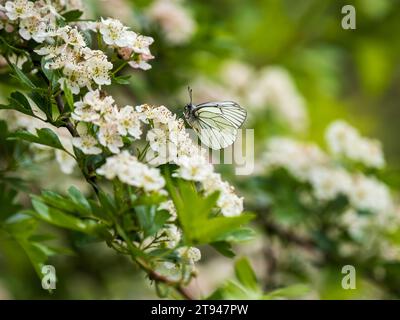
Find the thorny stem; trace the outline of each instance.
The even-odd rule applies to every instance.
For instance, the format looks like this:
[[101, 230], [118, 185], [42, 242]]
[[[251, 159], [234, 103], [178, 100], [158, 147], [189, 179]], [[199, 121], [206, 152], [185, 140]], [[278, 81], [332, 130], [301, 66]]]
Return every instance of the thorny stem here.
[[153, 270], [148, 264], [146, 260], [137, 256], [136, 252], [141, 249], [136, 248], [116, 219], [114, 217], [114, 221], [117, 229], [118, 234], [123, 238], [131, 252], [130, 253], [132, 260], [136, 262], [138, 266], [148, 274], [150, 280], [158, 281], [173, 287], [187, 300], [193, 300], [195, 299], [192, 295], [187, 288], [184, 287], [180, 281], [176, 281], [172, 280], [167, 277], [160, 274]]

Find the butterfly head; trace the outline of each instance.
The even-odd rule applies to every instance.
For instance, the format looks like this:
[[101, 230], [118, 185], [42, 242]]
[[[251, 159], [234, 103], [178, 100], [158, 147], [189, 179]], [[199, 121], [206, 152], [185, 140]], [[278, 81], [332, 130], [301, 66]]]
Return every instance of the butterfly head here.
[[189, 120], [192, 116], [192, 111], [194, 107], [195, 106], [191, 103], [189, 104], [187, 104], [184, 108], [184, 115], [187, 120]]
[[192, 90], [188, 85], [188, 90], [190, 101], [184, 108], [184, 115], [187, 120], [190, 120], [192, 116], [192, 113], [194, 106], [192, 102]]

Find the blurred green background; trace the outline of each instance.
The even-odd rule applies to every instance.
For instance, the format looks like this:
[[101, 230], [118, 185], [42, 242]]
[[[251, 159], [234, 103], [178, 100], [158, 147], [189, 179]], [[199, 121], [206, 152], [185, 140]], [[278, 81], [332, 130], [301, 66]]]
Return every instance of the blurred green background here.
[[[256, 132], [256, 150], [263, 147], [267, 136], [283, 133], [323, 144], [325, 129], [328, 123], [338, 118], [345, 119], [366, 135], [382, 140], [388, 165], [382, 178], [394, 189], [400, 188], [400, 149], [398, 120], [400, 116], [400, 0], [355, 0], [351, 1], [329, 0], [256, 0], [182, 1], [178, 3], [193, 20], [194, 30], [186, 40], [179, 43], [169, 41], [163, 28], [149, 18], [149, 9], [154, 1], [100, 1], [84, 1], [91, 17], [110, 16], [121, 19], [134, 30], [155, 37], [155, 42], [151, 47], [154, 57], [151, 70], [146, 72], [124, 71], [132, 75], [128, 85], [112, 89], [112, 93], [120, 104], [127, 103], [132, 105], [144, 103], [163, 104], [181, 113], [187, 98], [185, 91], [187, 84], [192, 86], [196, 100], [207, 100], [204, 87], [220, 86], [220, 94], [229, 96], [230, 92], [224, 84], [227, 79], [222, 69], [227, 61], [240, 61], [255, 72], [269, 66], [279, 66], [288, 72], [299, 95], [303, 97], [308, 119], [308, 129], [298, 131], [275, 125], [269, 115], [244, 104], [255, 121], [248, 122]], [[157, 297], [144, 276], [122, 257], [117, 257], [107, 248], [79, 235], [54, 230], [60, 235], [60, 241], [74, 249], [74, 254], [54, 258], [51, 263], [56, 266], [59, 279], [56, 290], [50, 295], [43, 290], [27, 259], [11, 240], [0, 237], [0, 298], [113, 298], [143, 299]], [[211, 249], [204, 249], [198, 278], [193, 285], [195, 289], [208, 294], [234, 269], [228, 258], [219, 258]], [[68, 181], [54, 168], [47, 166], [35, 166], [32, 174], [41, 178], [40, 187], [65, 190], [69, 183], [75, 183], [79, 177], [73, 177]], [[314, 283], [310, 298], [344, 298], [359, 297], [343, 290]], [[344, 30], [341, 25], [343, 5], [352, 4], [356, 9], [356, 30]], [[8, 76], [9, 70], [3, 66], [0, 70], [0, 102], [4, 102], [15, 86]], [[262, 236], [238, 249], [239, 252], [257, 255], [262, 245]], [[381, 297], [381, 289], [365, 282], [362, 297]], [[290, 255], [300, 265], [309, 258], [295, 251]], [[321, 271], [324, 280], [332, 276], [329, 267]], [[253, 258], [256, 270], [264, 270], [265, 265]], [[258, 88], [247, 85], [245, 95]], [[290, 276], [280, 283], [291, 283]], [[283, 246], [280, 250], [294, 250]], [[33, 185], [31, 193], [39, 187]]]

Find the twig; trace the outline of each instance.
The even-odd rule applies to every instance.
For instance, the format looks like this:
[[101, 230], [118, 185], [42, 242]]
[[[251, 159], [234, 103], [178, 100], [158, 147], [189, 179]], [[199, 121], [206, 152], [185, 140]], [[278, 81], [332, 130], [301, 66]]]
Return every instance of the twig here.
[[195, 300], [195, 299], [189, 290], [178, 282], [178, 283], [150, 269], [151, 270], [146, 270], [150, 279], [156, 281], [162, 282], [175, 288], [185, 299], [190, 300]]
[[[55, 96], [55, 100], [59, 111], [61, 115], [64, 113], [64, 103], [62, 99], [61, 94], [59, 94]], [[66, 127], [73, 137], [75, 137], [79, 136], [79, 135], [73, 125], [70, 121], [71, 120], [67, 120], [65, 123], [65, 127]]]
[[293, 232], [289, 230], [287, 230], [274, 223], [273, 222], [264, 220], [263, 223], [264, 230], [265, 230], [267, 234], [272, 234], [276, 235], [280, 238], [287, 241], [295, 244], [299, 246], [303, 247], [308, 250], [314, 250], [316, 249], [316, 245], [314, 241], [310, 238], [302, 237]]

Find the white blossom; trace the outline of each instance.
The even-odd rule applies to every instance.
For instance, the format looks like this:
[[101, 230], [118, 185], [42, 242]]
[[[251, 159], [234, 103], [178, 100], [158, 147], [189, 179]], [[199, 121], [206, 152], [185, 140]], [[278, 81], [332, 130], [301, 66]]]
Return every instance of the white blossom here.
[[182, 237], [181, 232], [175, 224], [170, 224], [164, 231], [168, 239], [167, 246], [168, 248], [172, 248], [176, 247], [179, 243]]
[[163, 202], [158, 206], [158, 210], [164, 210], [168, 211], [171, 215], [171, 219], [169, 220], [173, 221], [176, 220], [177, 216], [177, 212], [174, 204], [172, 200], [168, 200]]
[[353, 177], [352, 187], [349, 193], [349, 198], [352, 205], [359, 210], [363, 210], [375, 212], [383, 214], [390, 214], [394, 209], [394, 207], [390, 192], [386, 185], [385, 185], [374, 178], [358, 174]]
[[179, 166], [176, 176], [186, 180], [199, 181], [203, 181], [208, 178], [211, 174], [213, 170], [212, 165], [208, 163], [206, 159], [202, 157], [194, 157], [182, 156], [176, 161]]
[[147, 12], [149, 18], [160, 25], [166, 37], [167, 41], [173, 44], [182, 44], [190, 40], [196, 29], [196, 25], [194, 20], [185, 8], [183, 8], [179, 1], [173, 0], [155, 0]]
[[15, 0], [13, 1], [7, 1], [5, 4], [6, 14], [10, 20], [12, 20], [23, 19], [35, 16], [37, 13], [34, 9], [34, 2], [29, 1], [25, 0]]
[[123, 146], [123, 142], [121, 137], [119, 134], [117, 125], [110, 123], [112, 124], [108, 124], [101, 126], [99, 132], [98, 137], [100, 144], [101, 144], [106, 147], [113, 153], [118, 153], [120, 152], [120, 148]]
[[269, 140], [266, 153], [263, 156], [264, 169], [270, 170], [281, 167], [286, 169], [289, 173], [301, 181], [307, 181], [311, 170], [317, 166], [324, 165], [329, 162], [329, 157], [317, 146], [313, 144], [303, 143], [287, 138], [280, 137], [276, 137]]
[[129, 135], [136, 139], [140, 139], [142, 133], [140, 117], [139, 115], [132, 106], [126, 106], [119, 111], [117, 117], [118, 121], [117, 125], [118, 131], [121, 135], [126, 136], [129, 132]]
[[72, 140], [72, 144], [76, 147], [82, 150], [83, 153], [86, 154], [91, 155], [99, 154], [103, 151], [98, 147], [97, 148], [98, 143], [96, 139], [92, 136], [87, 134], [86, 135], [82, 135], [79, 137], [74, 137]]
[[352, 185], [352, 181], [351, 177], [345, 170], [337, 168], [321, 167], [314, 167], [310, 173], [309, 180], [312, 186], [315, 197], [320, 200], [333, 200], [340, 195], [347, 195], [351, 189]]
[[299, 93], [287, 71], [280, 67], [274, 66], [270, 66], [261, 70], [249, 85], [248, 95], [246, 99], [248, 102], [249, 106], [259, 109], [268, 107], [272, 109], [275, 114], [289, 125], [294, 131], [304, 131], [308, 125], [308, 116], [306, 111], [304, 99]]
[[23, 39], [28, 40], [32, 39], [39, 43], [41, 43], [45, 40], [47, 36], [46, 29], [47, 27], [45, 22], [40, 19], [36, 17], [32, 17], [21, 20], [20, 25], [19, 33]]
[[190, 264], [193, 264], [201, 259], [201, 253], [199, 249], [195, 247], [182, 247], [178, 249], [178, 253], [180, 254], [182, 259], [186, 262]]
[[339, 120], [332, 123], [326, 130], [326, 140], [329, 148], [332, 153], [337, 156], [343, 156], [355, 161], [360, 162], [369, 167], [382, 168], [385, 164], [384, 156], [380, 142], [375, 140], [365, 138], [361, 136], [357, 130], [345, 122], [340, 120]]
[[102, 18], [99, 24], [99, 31], [103, 38], [104, 42], [108, 45], [113, 45], [119, 47], [128, 47], [132, 38], [132, 33], [128, 33], [128, 28], [125, 26], [118, 20], [110, 18], [106, 19]]
[[121, 181], [130, 185], [141, 188], [148, 192], [158, 192], [164, 187], [165, 181], [161, 175], [159, 170], [155, 168], [151, 168], [144, 164], [139, 162], [136, 157], [130, 155], [128, 151], [125, 150], [117, 155], [107, 158], [106, 163], [96, 171], [98, 174], [106, 176], [107, 179], [112, 179], [116, 177]]
[[75, 159], [70, 156], [69, 154], [62, 150], [57, 149], [55, 152], [56, 160], [58, 163], [62, 172], [66, 174], [71, 174], [73, 171], [76, 165], [76, 163]]

